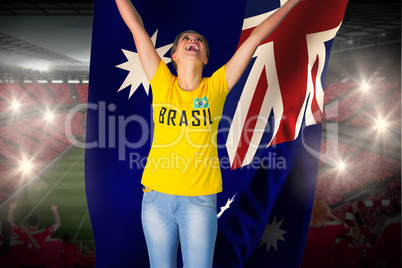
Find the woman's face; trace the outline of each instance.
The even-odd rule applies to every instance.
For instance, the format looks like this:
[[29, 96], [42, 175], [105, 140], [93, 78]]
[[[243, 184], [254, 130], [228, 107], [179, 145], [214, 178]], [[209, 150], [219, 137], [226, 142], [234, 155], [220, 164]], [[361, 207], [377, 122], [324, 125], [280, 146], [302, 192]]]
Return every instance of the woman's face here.
[[199, 34], [193, 33], [184, 33], [180, 38], [178, 42], [177, 48], [175, 52], [172, 56], [172, 60], [178, 61], [195, 60], [200, 62], [206, 65], [208, 59], [206, 55], [206, 47], [203, 38]]

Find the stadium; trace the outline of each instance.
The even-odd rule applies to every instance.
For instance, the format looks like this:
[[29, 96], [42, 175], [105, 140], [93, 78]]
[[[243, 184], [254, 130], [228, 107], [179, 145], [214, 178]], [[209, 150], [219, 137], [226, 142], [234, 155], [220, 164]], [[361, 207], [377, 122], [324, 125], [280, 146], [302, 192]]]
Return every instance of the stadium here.
[[[14, 217], [16, 223], [25, 222], [29, 214], [35, 213], [40, 215], [42, 226], [53, 224], [53, 218], [49, 208], [53, 203], [58, 206], [62, 224], [53, 237], [59, 238], [68, 233], [74, 243], [87, 245], [94, 249], [94, 240], [85, 196], [84, 177], [84, 149], [76, 144], [85, 142], [86, 120], [86, 106], [88, 98], [90, 40], [93, 1], [62, 2], [44, 1], [37, 3], [25, 1], [16, 1], [11, 3], [0, 3], [0, 216], [1, 220], [6, 219], [9, 205], [14, 202], [18, 204]], [[317, 180], [316, 197], [323, 199], [340, 219], [345, 219], [352, 201], [359, 201], [359, 212], [364, 222], [372, 226], [378, 213], [391, 210], [391, 204], [400, 203], [401, 195], [401, 30], [400, 1], [390, 1], [383, 3], [376, 1], [350, 1], [345, 14], [344, 20], [332, 46], [331, 56], [325, 82], [324, 113], [319, 170]], [[62, 27], [67, 38], [52, 37], [54, 27]], [[23, 29], [29, 20], [29, 30], [38, 31], [37, 38]]]

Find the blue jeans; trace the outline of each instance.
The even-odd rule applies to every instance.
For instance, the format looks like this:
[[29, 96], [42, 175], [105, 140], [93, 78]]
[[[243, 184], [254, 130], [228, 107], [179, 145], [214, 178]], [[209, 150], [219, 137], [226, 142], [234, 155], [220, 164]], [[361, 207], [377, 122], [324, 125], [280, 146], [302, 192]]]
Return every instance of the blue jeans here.
[[180, 241], [184, 267], [187, 268], [208, 268], [212, 267], [213, 258], [217, 229], [216, 194], [197, 196], [184, 196], [170, 195], [154, 191], [144, 192], [142, 203], [142, 210], [141, 214], [143, 230], [145, 235], [151, 268], [169, 268], [176, 267], [178, 247]]

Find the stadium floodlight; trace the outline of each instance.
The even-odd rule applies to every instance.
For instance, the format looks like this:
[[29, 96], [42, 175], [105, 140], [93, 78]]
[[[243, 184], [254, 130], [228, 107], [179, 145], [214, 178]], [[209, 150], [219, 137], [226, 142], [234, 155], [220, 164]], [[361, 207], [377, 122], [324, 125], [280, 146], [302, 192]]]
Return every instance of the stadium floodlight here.
[[16, 64], [20, 66], [29, 69], [41, 71], [48, 71], [50, 65], [48, 61], [40, 60], [28, 60], [18, 64]]
[[20, 101], [15, 100], [11, 102], [11, 107], [14, 111], [18, 111], [21, 105], [19, 102]]
[[378, 130], [382, 132], [386, 130], [388, 127], [388, 122], [383, 118], [379, 118], [376, 120], [376, 124], [375, 126], [377, 129]]
[[345, 162], [341, 160], [338, 161], [338, 165], [337, 167], [338, 171], [342, 172], [343, 171], [345, 170], [346, 166]]
[[362, 83], [360, 88], [363, 92], [367, 92], [370, 87], [369, 88], [369, 84], [365, 83]]
[[50, 123], [50, 121], [51, 123], [54, 117], [54, 113], [50, 111], [47, 111], [45, 114], [45, 120]]
[[37, 83], [48, 83], [48, 81], [46, 80], [37, 80]]
[[25, 174], [28, 174], [32, 172], [33, 168], [33, 163], [32, 165], [31, 161], [25, 159], [21, 162], [20, 166], [20, 170]]
[[63, 83], [63, 80], [52, 80], [50, 81], [54, 84], [59, 84]]
[[82, 80], [83, 85], [84, 84], [88, 84], [90, 82], [87, 80]]

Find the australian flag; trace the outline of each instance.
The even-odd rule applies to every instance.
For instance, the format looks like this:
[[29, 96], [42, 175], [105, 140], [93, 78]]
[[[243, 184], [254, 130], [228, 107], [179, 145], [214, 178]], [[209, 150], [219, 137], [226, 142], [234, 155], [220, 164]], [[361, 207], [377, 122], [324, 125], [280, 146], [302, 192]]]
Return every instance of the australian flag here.
[[[218, 194], [218, 232], [213, 267], [268, 267], [299, 267], [307, 234], [317, 175], [321, 136], [321, 120], [323, 109], [324, 83], [332, 42], [342, 22], [347, 0], [303, 0], [295, 7], [268, 38], [257, 49], [253, 58], [241, 79], [228, 95], [217, 138], [223, 181], [223, 192]], [[86, 137], [86, 190], [96, 249], [96, 267], [149, 267], [147, 252], [140, 217], [142, 193], [140, 181], [152, 140], [152, 91], [141, 67], [131, 33], [121, 18], [114, 1], [95, 1], [94, 11]], [[210, 43], [210, 57], [203, 76], [209, 76], [229, 60], [239, 46], [259, 23], [286, 2], [277, 0], [248, 0], [194, 1], [133, 0], [158, 53], [172, 71], [169, 54], [175, 35], [190, 28], [204, 34]]]

